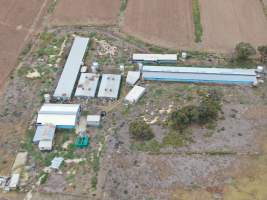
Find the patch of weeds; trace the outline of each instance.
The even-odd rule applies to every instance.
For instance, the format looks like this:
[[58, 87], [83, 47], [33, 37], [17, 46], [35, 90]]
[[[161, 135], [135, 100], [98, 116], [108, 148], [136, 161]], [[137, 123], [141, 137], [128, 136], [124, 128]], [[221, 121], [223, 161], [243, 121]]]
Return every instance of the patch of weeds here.
[[57, 2], [57, 0], [53, 0], [48, 7], [47, 11], [49, 15], [50, 14], [53, 13], [55, 9]]
[[33, 44], [30, 42], [26, 44], [22, 51], [20, 56], [23, 57], [28, 54], [31, 49]]
[[94, 175], [91, 179], [91, 187], [94, 189], [92, 190], [96, 190], [98, 180], [97, 179], [97, 175]]
[[193, 0], [192, 4], [193, 8], [193, 18], [195, 30], [195, 42], [197, 42], [197, 43], [202, 41], [202, 38], [203, 30], [201, 22], [200, 7], [199, 0]]
[[65, 179], [68, 183], [70, 183], [74, 181], [75, 179], [75, 175], [73, 174], [68, 175]]
[[20, 67], [17, 71], [17, 75], [20, 77], [25, 77], [28, 73], [33, 72], [33, 69], [27, 66], [24, 66]]
[[127, 6], [128, 0], [121, 0], [120, 7], [120, 12], [123, 13], [125, 12], [123, 11], [125, 11]]
[[90, 114], [90, 111], [86, 110], [82, 110], [81, 112], [81, 116], [86, 116]]
[[191, 137], [191, 132], [187, 131], [182, 132], [177, 132], [171, 131], [163, 138], [162, 145], [164, 147], [169, 147], [167, 146], [176, 147], [180, 147], [184, 146], [187, 142], [192, 140]]
[[161, 144], [155, 139], [150, 139], [152, 140], [141, 142], [135, 142], [131, 145], [131, 149], [134, 150], [146, 152], [155, 153], [159, 153], [161, 148]]
[[131, 106], [127, 105], [128, 106], [123, 106], [122, 109], [121, 113], [123, 114], [121, 115], [127, 116], [129, 113], [131, 109]]
[[39, 175], [40, 181], [40, 183], [41, 185], [46, 183], [48, 179], [49, 175], [49, 174], [45, 172], [41, 172], [40, 177]]
[[205, 154], [213, 156], [219, 156], [232, 155], [236, 155], [236, 153], [232, 151], [208, 151], [210, 152], [205, 152]]
[[97, 180], [98, 172], [100, 168], [100, 154], [96, 153], [98, 152], [93, 152], [93, 155], [91, 160], [91, 164], [93, 171], [94, 174], [93, 175], [91, 179], [91, 186], [95, 191], [96, 189], [98, 180], [97, 182]]

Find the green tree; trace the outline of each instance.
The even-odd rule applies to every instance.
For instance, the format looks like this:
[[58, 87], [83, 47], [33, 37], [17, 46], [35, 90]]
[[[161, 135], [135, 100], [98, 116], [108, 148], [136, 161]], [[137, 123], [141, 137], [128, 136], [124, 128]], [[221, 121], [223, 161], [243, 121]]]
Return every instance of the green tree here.
[[264, 46], [259, 46], [258, 48], [259, 54], [260, 52], [262, 62], [267, 62], [267, 45], [262, 45]]
[[149, 140], [153, 138], [154, 136], [153, 132], [151, 128], [144, 120], [139, 119], [130, 123], [129, 127], [129, 131], [132, 136], [136, 139], [143, 140]]
[[255, 49], [251, 44], [242, 42], [238, 44], [237, 44], [235, 48], [235, 51], [237, 60], [247, 60], [252, 56], [256, 54], [256, 50]]

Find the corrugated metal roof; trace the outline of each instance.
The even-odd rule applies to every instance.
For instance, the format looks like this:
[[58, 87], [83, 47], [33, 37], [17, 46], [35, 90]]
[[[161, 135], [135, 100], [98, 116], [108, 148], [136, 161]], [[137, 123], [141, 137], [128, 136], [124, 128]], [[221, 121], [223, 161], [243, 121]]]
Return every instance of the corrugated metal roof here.
[[44, 150], [52, 150], [53, 148], [53, 141], [49, 140], [43, 140], [39, 142], [38, 147], [41, 151]]
[[87, 97], [91, 98], [95, 97], [98, 84], [99, 80], [99, 76], [98, 74], [90, 73], [82, 73], [76, 90], [75, 95], [77, 97]]
[[183, 73], [192, 73], [211, 74], [215, 74], [234, 75], [248, 75], [255, 76], [256, 74], [255, 69], [241, 69], [223, 68], [209, 68], [191, 67], [181, 67], [163, 66], [143, 66], [143, 71], [152, 72], [164, 72]]
[[234, 75], [236, 74], [231, 75], [227, 74], [228, 75], [220, 74], [211, 74], [191, 73], [176, 73], [156, 72], [145, 72], [147, 71], [143, 72], [143, 76], [144, 80], [151, 80], [166, 81], [187, 82], [199, 83], [203, 82], [210, 83], [234, 84], [251, 84], [255, 82], [256, 80], [256, 76], [246, 75]]
[[128, 71], [127, 77], [126, 79], [126, 83], [131, 84], [129, 85], [133, 85], [139, 80], [140, 76], [140, 71]]
[[101, 116], [99, 115], [88, 115], [87, 118], [87, 122], [97, 122], [101, 121]]
[[53, 169], [59, 169], [60, 166], [64, 160], [64, 158], [62, 157], [55, 157], [51, 162], [50, 168], [51, 167]]
[[80, 105], [78, 104], [46, 104], [48, 103], [44, 104], [43, 105], [40, 110], [39, 113], [42, 114], [56, 113], [60, 113], [61, 114], [62, 112], [67, 114], [70, 113], [74, 114], [78, 112], [80, 108]]
[[121, 75], [109, 74], [103, 74], [98, 94], [99, 99], [100, 98], [107, 98], [116, 99], [118, 98], [121, 81]]
[[82, 63], [85, 52], [86, 52], [87, 46], [89, 42], [89, 38], [85, 38], [76, 36], [73, 43], [72, 47], [65, 65], [61, 76], [54, 94], [53, 96], [56, 98], [70, 99], [77, 79], [78, 74], [80, 70], [80, 67]]
[[50, 124], [56, 126], [75, 126], [77, 117], [80, 110], [80, 105], [78, 104], [44, 104], [41, 108], [39, 112], [38, 111], [37, 124], [39, 124], [43, 125]]
[[134, 103], [138, 101], [143, 95], [145, 92], [145, 88], [140, 86], [134, 86], [130, 92], [129, 92], [125, 98], [125, 100], [131, 102], [129, 103]]
[[20, 174], [13, 174], [11, 177], [9, 185], [10, 188], [14, 188], [18, 187], [20, 178]]
[[55, 128], [56, 130], [55, 126], [51, 125], [46, 125], [42, 126], [37, 126], [37, 127], [33, 140], [34, 143], [37, 143], [42, 140], [48, 140], [53, 141], [55, 133]]
[[132, 60], [133, 59], [135, 61], [155, 61], [153, 62], [160, 61], [177, 61], [177, 54], [133, 54]]

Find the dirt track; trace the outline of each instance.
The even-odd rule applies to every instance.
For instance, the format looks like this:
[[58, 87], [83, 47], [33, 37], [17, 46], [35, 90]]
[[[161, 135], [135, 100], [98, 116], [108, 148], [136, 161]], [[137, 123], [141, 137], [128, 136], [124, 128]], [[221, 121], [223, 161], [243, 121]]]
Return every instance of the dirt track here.
[[4, 82], [16, 64], [18, 56], [26, 40], [34, 27], [31, 26], [36, 22], [36, 17], [40, 12], [47, 0], [26, 0], [28, 1], [20, 0], [0, 0], [0, 33], [1, 31], [0, 40], [0, 72], [1, 76], [0, 81], [0, 88], [4, 83]]
[[203, 48], [207, 50], [211, 50], [228, 51], [233, 49], [238, 42], [249, 42], [255, 46], [262, 45], [267, 43], [267, 21], [264, 15], [263, 9], [260, 1], [256, 0], [212, 0], [200, 0], [201, 8], [201, 14], [203, 30]]
[[164, 1], [160, 0], [129, 0], [125, 15], [124, 24], [122, 28], [123, 31], [136, 37], [148, 42], [163, 46], [175, 48], [180, 47], [188, 48], [191, 47], [194, 40], [194, 29], [192, 21], [192, 17], [191, 12], [192, 8], [191, 1], [177, 0], [168, 0], [168, 4]]
[[74, 0], [61, 0], [56, 7], [51, 23], [54, 25], [112, 25], [116, 23], [117, 17], [119, 13], [120, 5], [120, 0], [78, 0], [72, 1]]

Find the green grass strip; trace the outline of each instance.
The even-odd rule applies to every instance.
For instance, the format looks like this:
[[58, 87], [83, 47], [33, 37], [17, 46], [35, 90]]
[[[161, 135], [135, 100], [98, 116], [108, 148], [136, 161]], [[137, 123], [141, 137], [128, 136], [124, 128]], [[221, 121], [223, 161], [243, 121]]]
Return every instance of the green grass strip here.
[[197, 42], [197, 43], [202, 41], [202, 38], [203, 30], [201, 22], [200, 7], [199, 0], [192, 0], [193, 6], [193, 18], [195, 30], [195, 42]]

